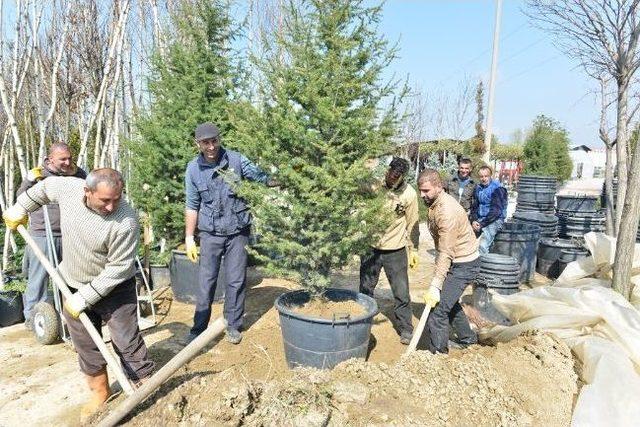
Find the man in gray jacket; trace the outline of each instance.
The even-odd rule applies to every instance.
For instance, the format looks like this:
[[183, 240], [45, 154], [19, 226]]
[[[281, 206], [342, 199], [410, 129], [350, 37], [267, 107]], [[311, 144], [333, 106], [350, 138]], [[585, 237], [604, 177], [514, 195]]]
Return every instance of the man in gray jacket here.
[[472, 163], [470, 159], [462, 157], [459, 161], [457, 174], [444, 183], [444, 190], [458, 201], [468, 215], [469, 215], [474, 195], [475, 188], [477, 184], [471, 176], [472, 168]]
[[[18, 189], [17, 194], [20, 195], [40, 181], [55, 176], [85, 179], [86, 175], [85, 171], [75, 166], [69, 146], [64, 143], [54, 143], [49, 149], [48, 154], [42, 165], [31, 169]], [[48, 274], [36, 257], [30, 247], [26, 247], [24, 259], [28, 281], [26, 290], [24, 294], [24, 309], [25, 325], [29, 330], [33, 329], [33, 310], [36, 304], [48, 299], [47, 291], [48, 279]], [[29, 216], [30, 221], [29, 232], [38, 246], [47, 256], [50, 260], [54, 257], [47, 243], [45, 221], [45, 208], [50, 222], [57, 258], [59, 262], [62, 258], [62, 250], [59, 208], [57, 204], [51, 204], [33, 211]]]

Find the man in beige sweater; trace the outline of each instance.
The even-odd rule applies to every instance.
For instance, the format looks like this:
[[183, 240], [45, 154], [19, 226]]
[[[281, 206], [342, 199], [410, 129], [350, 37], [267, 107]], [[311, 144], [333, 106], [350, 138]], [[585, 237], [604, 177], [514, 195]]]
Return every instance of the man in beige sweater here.
[[464, 209], [452, 196], [443, 191], [442, 182], [437, 170], [427, 169], [419, 175], [418, 186], [421, 197], [429, 208], [428, 217], [429, 230], [433, 238], [437, 253], [433, 278], [425, 296], [426, 305], [433, 308], [427, 320], [427, 326], [429, 333], [429, 350], [433, 352], [448, 353], [449, 322], [457, 334], [457, 342], [463, 345], [470, 345], [477, 342], [477, 336], [472, 330], [459, 302], [465, 287], [474, 281], [479, 271], [480, 265], [477, 240]]
[[396, 318], [396, 327], [400, 336], [401, 343], [408, 345], [411, 339], [413, 330], [407, 267], [416, 268], [418, 260], [417, 253], [419, 237], [418, 220], [418, 201], [416, 191], [405, 182], [404, 178], [409, 169], [409, 163], [406, 159], [394, 158], [391, 163], [385, 177], [383, 189], [386, 191], [387, 201], [386, 205], [393, 215], [393, 220], [376, 245], [372, 247], [369, 253], [361, 258], [360, 275], [360, 292], [372, 297], [379, 278], [380, 271], [383, 266], [395, 299], [394, 314]]
[[16, 203], [2, 215], [9, 229], [16, 229], [19, 224], [25, 224], [27, 213], [32, 212], [49, 203], [59, 204], [63, 252], [65, 256], [58, 269], [73, 293], [72, 297], [64, 302], [64, 314], [74, 346], [77, 352], [81, 371], [85, 374], [92, 396], [81, 412], [83, 417], [88, 416], [100, 407], [110, 395], [106, 366], [106, 362], [88, 333], [78, 318], [81, 312], [86, 312], [97, 330], [101, 331], [102, 321], [106, 322], [116, 351], [129, 378], [137, 382], [143, 381], [151, 375], [155, 364], [148, 358], [147, 350], [137, 324], [137, 299], [135, 285], [135, 259], [139, 237], [139, 227], [138, 216], [126, 201], [122, 200], [123, 179], [119, 172], [108, 168], [93, 170], [85, 180], [73, 178], [51, 177], [33, 186], [19, 196]]

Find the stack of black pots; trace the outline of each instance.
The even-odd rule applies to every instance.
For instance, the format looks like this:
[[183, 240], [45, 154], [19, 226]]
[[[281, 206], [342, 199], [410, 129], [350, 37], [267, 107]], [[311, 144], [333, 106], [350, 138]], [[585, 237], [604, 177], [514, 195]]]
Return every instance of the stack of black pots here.
[[517, 200], [517, 205], [516, 209], [519, 211], [534, 211], [553, 215], [555, 206], [555, 196], [557, 188], [557, 182], [554, 177], [534, 176], [524, 175], [519, 177], [517, 188], [518, 195]]
[[473, 287], [473, 305], [482, 315], [486, 319], [493, 322], [503, 324], [510, 324], [509, 320], [496, 310], [491, 301], [491, 294], [489, 290], [499, 294], [506, 295], [517, 293], [519, 288], [520, 263], [513, 257], [505, 255], [491, 253], [480, 256], [481, 261], [480, 272]]
[[536, 225], [540, 227], [540, 236], [550, 238], [557, 237], [558, 233], [558, 219], [555, 215], [532, 211], [516, 211], [512, 217], [512, 222], [517, 223], [524, 223]]
[[545, 276], [554, 279], [560, 275], [569, 262], [588, 256], [589, 252], [580, 244], [576, 240], [555, 238], [542, 238], [539, 243], [537, 255], [537, 264], [536, 271]]
[[[614, 179], [612, 184], [613, 186], [613, 204], [614, 209], [615, 209], [617, 202], [618, 180]], [[606, 200], [607, 196], [606, 191], [606, 183], [603, 183], [601, 195], [601, 207], [604, 208], [608, 205]]]
[[556, 215], [558, 216], [559, 232], [559, 237], [564, 238], [569, 238], [574, 237], [579, 238], [592, 231], [599, 232], [604, 232], [606, 227], [604, 212], [597, 210], [596, 204], [598, 199], [596, 196], [576, 195], [558, 195]]

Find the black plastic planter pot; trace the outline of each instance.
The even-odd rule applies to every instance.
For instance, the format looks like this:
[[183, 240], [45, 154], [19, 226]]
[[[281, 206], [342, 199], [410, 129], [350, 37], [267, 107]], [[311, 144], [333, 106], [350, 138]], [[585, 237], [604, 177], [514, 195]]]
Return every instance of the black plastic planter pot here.
[[158, 289], [169, 286], [171, 282], [170, 275], [169, 267], [165, 265], [150, 265], [150, 272], [152, 289]]
[[474, 284], [472, 296], [473, 305], [481, 314], [484, 318], [492, 322], [503, 325], [510, 325], [513, 323], [498, 311], [494, 306], [492, 300], [492, 294], [488, 291], [490, 290], [501, 295], [510, 295], [519, 292], [518, 286], [505, 287], [504, 284], [499, 284], [497, 280], [496, 282], [487, 284]]
[[[192, 263], [187, 257], [185, 252], [174, 250], [169, 265], [171, 287], [176, 301], [195, 304], [197, 300], [199, 285], [199, 263]], [[214, 302], [224, 298], [226, 283], [224, 272], [224, 257], [220, 266], [214, 298]], [[202, 262], [202, 257], [199, 257], [199, 262]]]
[[24, 321], [23, 312], [23, 304], [22, 293], [15, 291], [0, 291], [0, 327], [7, 327]]
[[288, 292], [279, 296], [275, 302], [275, 306], [279, 313], [286, 359], [290, 369], [299, 366], [315, 367], [321, 369], [331, 369], [341, 362], [351, 358], [366, 358], [373, 318], [378, 312], [377, 302], [372, 298], [363, 294], [352, 291], [329, 288], [322, 294], [331, 301], [354, 301], [364, 307], [366, 311], [364, 315], [353, 317], [346, 315], [330, 319], [313, 317], [294, 311], [295, 308], [308, 302], [311, 298], [309, 292], [302, 290]]
[[519, 282], [528, 282], [532, 279], [535, 272], [538, 244], [540, 237], [540, 227], [536, 225], [519, 223], [505, 223], [502, 228], [496, 235], [490, 252], [512, 256], [516, 259], [520, 266], [520, 271]]

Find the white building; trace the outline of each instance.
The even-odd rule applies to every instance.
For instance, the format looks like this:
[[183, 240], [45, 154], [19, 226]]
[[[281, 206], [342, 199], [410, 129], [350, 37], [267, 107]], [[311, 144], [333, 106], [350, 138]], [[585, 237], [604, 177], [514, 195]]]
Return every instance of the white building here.
[[[571, 146], [569, 152], [573, 165], [571, 176], [572, 179], [604, 178], [606, 159], [606, 153], [604, 148], [600, 149], [593, 149], [584, 145], [578, 145], [576, 146]], [[615, 167], [616, 162], [615, 151], [614, 150], [612, 162]]]

